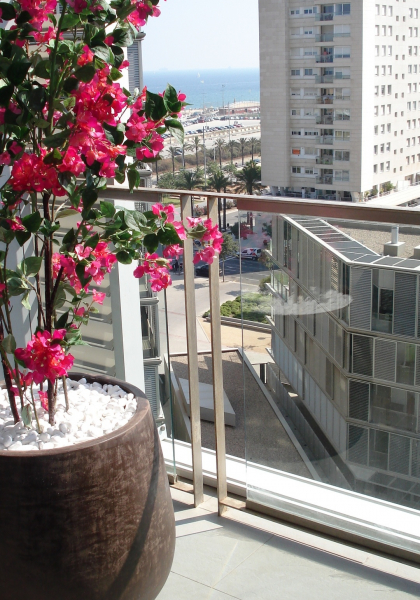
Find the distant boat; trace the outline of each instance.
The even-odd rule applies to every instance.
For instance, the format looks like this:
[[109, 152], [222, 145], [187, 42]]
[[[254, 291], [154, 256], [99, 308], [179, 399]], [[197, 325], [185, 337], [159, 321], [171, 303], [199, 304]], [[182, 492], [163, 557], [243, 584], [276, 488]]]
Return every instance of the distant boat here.
[[200, 77], [200, 73], [199, 72], [197, 76], [198, 76], [199, 79]]

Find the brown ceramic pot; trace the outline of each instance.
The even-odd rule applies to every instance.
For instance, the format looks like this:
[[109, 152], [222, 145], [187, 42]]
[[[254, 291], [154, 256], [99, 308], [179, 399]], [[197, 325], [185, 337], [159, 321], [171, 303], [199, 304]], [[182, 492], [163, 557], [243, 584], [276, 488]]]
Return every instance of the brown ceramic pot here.
[[0, 452], [0, 600], [154, 600], [169, 576], [175, 545], [175, 522], [169, 487], [161, 447], [149, 403], [139, 389], [112, 378], [71, 374], [72, 378], [79, 379], [84, 376], [90, 382], [117, 384], [137, 397], [138, 408], [133, 418], [121, 429], [97, 439], [70, 447], [39, 452]]

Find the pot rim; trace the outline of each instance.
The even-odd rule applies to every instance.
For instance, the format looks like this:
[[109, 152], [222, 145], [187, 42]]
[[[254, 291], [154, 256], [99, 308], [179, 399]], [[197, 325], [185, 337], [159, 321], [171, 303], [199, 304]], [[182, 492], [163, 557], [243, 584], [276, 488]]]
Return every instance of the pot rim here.
[[85, 378], [88, 383], [101, 382], [120, 386], [126, 393], [133, 393], [137, 401], [137, 408], [132, 418], [124, 425], [120, 428], [109, 433], [93, 439], [68, 446], [61, 447], [54, 449], [27, 451], [16, 451], [0, 450], [0, 461], [8, 457], [30, 458], [50, 456], [58, 455], [66, 452], [73, 452], [86, 449], [95, 446], [103, 444], [112, 440], [131, 430], [140, 421], [146, 416], [148, 407], [150, 411], [149, 401], [143, 392], [137, 387], [124, 381], [114, 377], [97, 374], [86, 374], [78, 372], [70, 372], [67, 377], [73, 380]]

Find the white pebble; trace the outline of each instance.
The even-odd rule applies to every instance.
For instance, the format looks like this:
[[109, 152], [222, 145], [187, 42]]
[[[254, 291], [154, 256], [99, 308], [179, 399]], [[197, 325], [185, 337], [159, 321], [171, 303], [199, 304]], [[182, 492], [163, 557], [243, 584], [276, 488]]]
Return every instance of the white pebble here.
[[42, 443], [43, 441], [44, 443], [49, 441], [51, 436], [50, 435], [49, 433], [45, 432], [43, 433], [41, 433], [39, 437]]
[[7, 448], [10, 450], [16, 450], [22, 447], [22, 443], [20, 441], [16, 441]]
[[27, 435], [23, 437], [22, 442], [22, 444], [28, 445], [27, 444], [37, 441], [37, 434], [36, 432], [32, 430]]
[[2, 442], [5, 448], [9, 448], [12, 445], [13, 441], [11, 436], [7, 435], [6, 434], [3, 438], [3, 442]]

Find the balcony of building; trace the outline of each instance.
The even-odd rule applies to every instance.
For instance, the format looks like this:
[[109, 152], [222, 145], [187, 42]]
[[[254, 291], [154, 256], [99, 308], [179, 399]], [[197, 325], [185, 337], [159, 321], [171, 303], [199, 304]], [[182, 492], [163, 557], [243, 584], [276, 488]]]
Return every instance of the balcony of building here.
[[329, 112], [326, 112], [316, 117], [316, 123], [319, 124], [333, 124], [334, 118], [333, 111]]
[[333, 134], [329, 134], [325, 135], [315, 136], [315, 143], [321, 145], [333, 145], [334, 143], [334, 135]]
[[330, 151], [323, 151], [316, 159], [316, 164], [325, 165], [332, 165], [334, 160], [333, 150], [328, 150]]
[[[416, 300], [420, 263], [415, 257], [419, 242], [420, 212], [411, 209], [377, 208], [345, 202], [316, 202], [301, 198], [241, 196], [194, 190], [194, 196], [207, 206], [209, 217], [218, 221], [218, 197], [235, 200], [238, 206], [227, 215], [230, 226], [238, 224], [240, 250], [259, 247], [265, 253], [256, 261], [229, 257], [225, 264], [226, 282], [219, 275], [218, 259], [210, 267], [209, 278], [195, 278], [192, 239], [184, 242], [184, 272], [173, 275], [173, 286], [159, 295], [158, 328], [141, 310], [141, 301], [153, 297], [137, 284], [138, 320], [133, 309], [136, 294], [123, 265], [118, 265], [118, 278], [110, 280], [110, 322], [114, 353], [123, 357], [108, 372], [126, 379], [145, 365], [141, 344], [133, 340], [159, 334], [161, 359], [156, 384], [160, 390], [155, 411], [176, 510], [177, 546], [172, 573], [158, 600], [185, 600], [190, 597], [250, 600], [292, 596], [306, 598], [309, 585], [315, 594], [348, 598], [357, 591], [362, 599], [393, 593], [393, 598], [418, 597], [420, 536], [418, 530], [420, 499], [419, 440], [420, 382], [414, 367], [419, 351], [420, 317]], [[134, 192], [111, 186], [100, 197], [121, 206], [144, 210], [152, 201], [174, 202], [182, 221], [192, 214], [191, 197], [183, 191], [145, 189]], [[349, 194], [331, 189], [338, 171], [322, 169], [324, 193], [304, 187], [302, 193], [349, 201]], [[391, 238], [391, 225], [399, 224], [404, 253], [394, 258], [384, 255], [384, 247]], [[220, 316], [220, 305], [239, 296], [242, 310], [238, 319]], [[127, 299], [131, 302], [128, 316], [118, 319], [114, 297], [119, 295], [121, 312]], [[381, 317], [392, 324], [391, 333], [375, 328]], [[210, 308], [210, 319], [202, 316]], [[149, 381], [148, 396], [154, 393]]]

